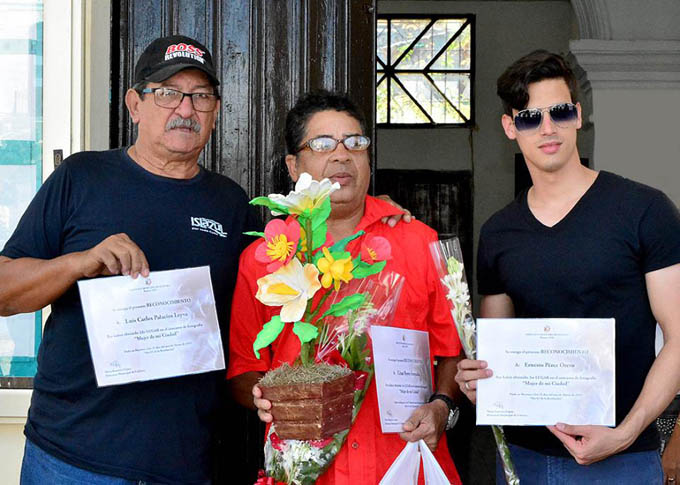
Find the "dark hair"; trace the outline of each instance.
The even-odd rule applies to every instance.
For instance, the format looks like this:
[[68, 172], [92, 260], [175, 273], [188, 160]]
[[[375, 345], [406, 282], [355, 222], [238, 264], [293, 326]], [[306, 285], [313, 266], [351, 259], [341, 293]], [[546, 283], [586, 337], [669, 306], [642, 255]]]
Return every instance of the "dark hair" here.
[[285, 137], [287, 148], [289, 154], [295, 154], [303, 140], [309, 119], [315, 114], [322, 111], [332, 110], [345, 113], [354, 118], [359, 122], [362, 132], [365, 133], [365, 118], [363, 114], [356, 104], [344, 93], [322, 90], [318, 90], [302, 94], [288, 113], [286, 119]]
[[512, 116], [512, 109], [521, 110], [526, 108], [529, 102], [528, 85], [542, 80], [560, 78], [564, 79], [570, 91], [572, 103], [578, 102], [578, 84], [573, 72], [566, 60], [562, 56], [543, 50], [536, 50], [519, 59], [509, 66], [497, 80], [497, 94], [502, 100], [505, 113]]

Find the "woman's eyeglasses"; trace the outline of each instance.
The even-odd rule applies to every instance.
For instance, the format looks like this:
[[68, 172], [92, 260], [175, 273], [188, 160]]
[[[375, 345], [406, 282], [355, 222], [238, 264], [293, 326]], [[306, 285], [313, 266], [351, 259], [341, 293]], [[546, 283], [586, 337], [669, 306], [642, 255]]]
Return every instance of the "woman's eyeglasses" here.
[[352, 135], [340, 140], [327, 136], [321, 136], [311, 139], [298, 148], [297, 153], [307, 148], [315, 152], [319, 152], [321, 153], [334, 151], [339, 143], [343, 144], [348, 151], [364, 151], [369, 147], [371, 141], [369, 137], [362, 135]]

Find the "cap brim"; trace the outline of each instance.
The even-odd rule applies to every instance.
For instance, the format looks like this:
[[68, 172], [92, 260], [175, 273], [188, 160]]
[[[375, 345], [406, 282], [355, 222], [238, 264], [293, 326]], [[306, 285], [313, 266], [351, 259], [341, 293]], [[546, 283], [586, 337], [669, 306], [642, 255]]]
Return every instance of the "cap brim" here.
[[218, 79], [208, 69], [201, 65], [190, 63], [183, 64], [174, 64], [163, 68], [146, 77], [144, 81], [155, 82], [162, 82], [179, 72], [186, 69], [197, 69], [205, 73], [211, 81], [216, 86], [220, 84]]

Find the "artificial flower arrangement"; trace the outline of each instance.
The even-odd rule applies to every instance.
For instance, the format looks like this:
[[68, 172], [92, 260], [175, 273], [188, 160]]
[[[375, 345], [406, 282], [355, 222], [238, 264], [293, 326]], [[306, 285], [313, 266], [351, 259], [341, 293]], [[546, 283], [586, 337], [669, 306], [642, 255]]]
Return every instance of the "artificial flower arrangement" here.
[[[476, 359], [476, 324], [472, 315], [469, 290], [466, 278], [461, 248], [458, 237], [445, 240], [437, 241], [430, 244], [430, 250], [440, 278], [441, 283], [447, 294], [446, 295], [455, 324], [465, 355], [469, 359]], [[515, 471], [508, 446], [501, 426], [491, 426], [501, 459], [507, 484], [512, 485], [519, 485], [519, 479]]]
[[[304, 172], [289, 195], [274, 194], [253, 199], [250, 204], [266, 206], [274, 216], [285, 215], [287, 220], [274, 219], [268, 223], [263, 233], [247, 233], [264, 239], [255, 250], [255, 259], [266, 267], [268, 274], [258, 279], [256, 298], [264, 305], [281, 308], [280, 312], [265, 323], [253, 343], [253, 352], [260, 359], [259, 351], [273, 343], [288, 324], [292, 326], [292, 331], [300, 340], [299, 358], [291, 365], [285, 364], [268, 372], [260, 382], [264, 398], [272, 401], [273, 424], [269, 428], [265, 443], [265, 474], [259, 477], [258, 483], [312, 484], [330, 465], [342, 446], [358, 413], [373, 375], [373, 363], [370, 351], [369, 330], [372, 324], [390, 324], [403, 283], [402, 275], [382, 270], [392, 255], [388, 239], [360, 231], [337, 242], [332, 242], [327, 229], [327, 220], [331, 212], [330, 194], [341, 186], [326, 179], [317, 182]], [[361, 243], [355, 256], [346, 250], [349, 242], [359, 238]]]

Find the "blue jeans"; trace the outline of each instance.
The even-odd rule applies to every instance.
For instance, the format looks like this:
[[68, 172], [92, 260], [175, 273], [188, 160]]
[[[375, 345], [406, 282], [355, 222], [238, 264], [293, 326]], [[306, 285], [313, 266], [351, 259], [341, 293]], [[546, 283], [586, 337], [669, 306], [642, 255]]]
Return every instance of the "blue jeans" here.
[[142, 485], [151, 484], [151, 482], [130, 480], [96, 473], [70, 465], [47, 453], [27, 439], [25, 448], [21, 471], [20, 485]]
[[[587, 465], [580, 465], [571, 457], [559, 457], [546, 455], [524, 448], [510, 444], [509, 448], [516, 471], [522, 485], [594, 484], [639, 485], [663, 485], [663, 471], [658, 450], [643, 452], [626, 453], [612, 456], [602, 461]], [[496, 485], [505, 485], [505, 479], [500, 459], [497, 454], [496, 461]]]

